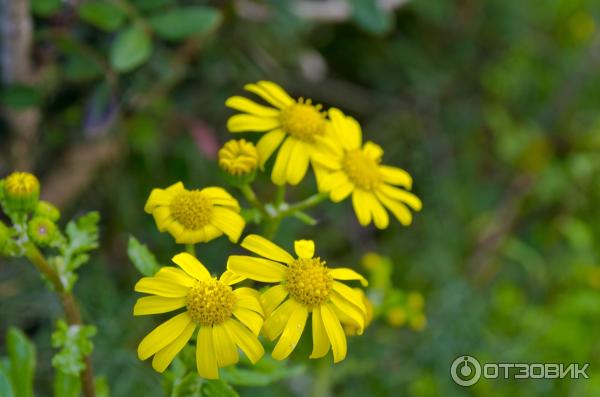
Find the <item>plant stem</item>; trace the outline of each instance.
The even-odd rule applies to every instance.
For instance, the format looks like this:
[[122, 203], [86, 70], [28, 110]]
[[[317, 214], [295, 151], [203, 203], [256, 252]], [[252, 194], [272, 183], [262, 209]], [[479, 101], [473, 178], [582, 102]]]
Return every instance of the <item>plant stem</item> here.
[[239, 188], [241, 192], [249, 203], [254, 207], [261, 212], [261, 213], [265, 218], [269, 218], [269, 215], [263, 204], [258, 199], [256, 195], [249, 184], [245, 184]]
[[[35, 245], [29, 242], [24, 245], [25, 251], [25, 255], [29, 260], [46, 278], [50, 282], [61, 299], [68, 325], [82, 325], [81, 315], [74, 296], [71, 292], [66, 291], [58, 273], [47, 261], [43, 255]], [[84, 359], [86, 365], [84, 370], [81, 375], [83, 390], [85, 397], [95, 397], [95, 391], [91, 358], [87, 355]]]
[[332, 375], [331, 371], [332, 367], [330, 363], [325, 359], [321, 359], [318, 364], [316, 369], [315, 378], [313, 384], [312, 383], [311, 397], [328, 397], [330, 394]]
[[194, 256], [196, 255], [195, 245], [193, 244], [186, 244], [186, 252]]
[[283, 186], [278, 186], [275, 199], [275, 207], [279, 207], [285, 200], [286, 189], [286, 185], [281, 185]]
[[285, 217], [290, 216], [296, 213], [296, 212], [303, 211], [314, 206], [318, 204], [328, 197], [328, 193], [317, 193], [299, 202], [290, 205], [278, 213], [278, 217]]

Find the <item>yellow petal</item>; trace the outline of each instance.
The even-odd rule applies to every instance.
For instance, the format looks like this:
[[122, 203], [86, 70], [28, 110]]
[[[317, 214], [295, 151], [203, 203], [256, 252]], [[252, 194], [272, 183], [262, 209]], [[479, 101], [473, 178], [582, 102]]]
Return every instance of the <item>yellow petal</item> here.
[[198, 373], [203, 377], [207, 379], [219, 379], [218, 364], [214, 346], [213, 335], [213, 331], [212, 327], [205, 326], [201, 326], [199, 331], [197, 340], [196, 359]]
[[184, 252], [173, 256], [172, 261], [182, 268], [186, 273], [198, 280], [205, 281], [211, 279], [211, 275], [204, 265], [196, 258], [192, 255], [186, 252]]
[[393, 199], [399, 200], [405, 203], [410, 206], [414, 210], [419, 212], [422, 208], [422, 202], [417, 196], [410, 192], [387, 185], [383, 184], [379, 187], [379, 191]]
[[222, 236], [223, 232], [214, 226], [209, 224], [203, 227], [202, 230], [203, 231], [205, 235], [206, 241], [210, 241], [216, 238]]
[[338, 109], [332, 107], [329, 111], [329, 115], [332, 125], [332, 129], [337, 137], [338, 141], [346, 150], [352, 150], [359, 149], [362, 144], [362, 132], [360, 126], [356, 120], [351, 117], [345, 115]]
[[281, 101], [274, 97], [263, 87], [256, 84], [248, 84], [244, 86], [244, 90], [245, 89], [256, 94], [272, 105], [280, 109], [283, 109], [288, 106], [286, 103]]
[[385, 182], [396, 185], [399, 185], [411, 189], [412, 187], [412, 178], [410, 174], [406, 171], [402, 169], [395, 167], [381, 165], [379, 167], [379, 171], [383, 178]]
[[187, 295], [189, 288], [182, 285], [173, 283], [165, 280], [153, 277], [144, 277], [137, 282], [134, 288], [137, 292], [147, 293], [170, 298], [184, 297]]
[[279, 263], [266, 259], [247, 256], [233, 255], [228, 257], [227, 268], [233, 272], [240, 275], [253, 280], [265, 282], [278, 282], [283, 280], [287, 268]]
[[254, 311], [244, 308], [238, 305], [233, 311], [234, 316], [239, 320], [247, 327], [256, 335], [258, 336], [262, 327], [263, 323], [263, 317], [259, 314]]
[[176, 310], [186, 305], [186, 297], [174, 298], [167, 298], [159, 296], [146, 296], [138, 299], [134, 307], [133, 314], [136, 315], [144, 315], [164, 313]]
[[338, 187], [331, 191], [330, 195], [330, 199], [334, 202], [336, 203], [341, 201], [348, 197], [353, 191], [354, 189], [354, 185], [349, 182], [345, 184]]
[[282, 248], [265, 238], [255, 234], [251, 234], [244, 238], [241, 244], [242, 247], [265, 258], [288, 264], [293, 262], [294, 258]]
[[227, 99], [225, 103], [227, 107], [241, 111], [247, 113], [259, 116], [268, 117], [278, 117], [280, 112], [278, 110], [261, 105], [258, 104], [251, 100], [244, 97], [238, 96], [234, 96]]
[[202, 229], [194, 230], [184, 229], [176, 238], [176, 243], [181, 244], [194, 244], [202, 242], [208, 241], [205, 234]]
[[232, 338], [222, 324], [213, 326], [213, 339], [215, 351], [219, 367], [223, 367], [235, 364], [239, 361], [239, 357], [237, 348]]
[[264, 349], [262, 345], [259, 341], [256, 335], [255, 335], [248, 329], [236, 320], [230, 319], [223, 323], [223, 325], [236, 344], [246, 355], [250, 361], [254, 364], [264, 355]]
[[341, 280], [359, 280], [363, 286], [367, 287], [368, 282], [362, 275], [351, 269], [347, 268], [335, 268], [330, 269], [329, 273], [334, 279]]
[[330, 298], [333, 305], [351, 319], [358, 327], [358, 334], [362, 334], [365, 324], [365, 314], [363, 313], [351, 303], [344, 299], [338, 294], [334, 292]]
[[346, 338], [342, 327], [337, 317], [329, 304], [321, 305], [320, 307], [321, 314], [325, 330], [327, 334], [333, 350], [334, 362], [336, 363], [343, 360], [346, 356], [347, 350]]
[[287, 182], [291, 185], [296, 185], [300, 183], [306, 174], [309, 164], [309, 157], [307, 144], [298, 140], [290, 153], [290, 157], [288, 161], [286, 175]]
[[277, 155], [271, 176], [273, 183], [280, 186], [286, 184], [288, 163], [289, 163], [291, 157], [291, 153], [296, 146], [297, 140], [293, 138], [288, 137], [284, 142], [279, 151]]
[[310, 240], [298, 240], [294, 242], [295, 252], [300, 258], [309, 259], [313, 258], [315, 249], [314, 241]]
[[173, 195], [167, 191], [162, 189], [153, 189], [144, 207], [144, 211], [150, 214], [158, 206], [168, 206], [171, 202], [173, 198]]
[[283, 300], [287, 297], [288, 293], [287, 289], [283, 285], [278, 285], [268, 289], [262, 294], [260, 299], [263, 306], [265, 317], [269, 317], [272, 312], [280, 305]]
[[276, 129], [263, 135], [259, 140], [256, 146], [257, 151], [259, 156], [259, 159], [261, 170], [272, 154], [279, 146], [285, 137], [286, 135], [284, 131], [280, 129]]
[[191, 337], [197, 325], [193, 322], [190, 322], [184, 330], [175, 340], [155, 354], [152, 363], [153, 368], [157, 371], [161, 373], [167, 368], [177, 354], [179, 352], [183, 349]]
[[157, 227], [160, 232], [164, 232], [174, 220], [172, 217], [171, 211], [169, 207], [155, 207], [152, 212], [152, 216], [153, 216]]
[[213, 207], [211, 219], [210, 221], [212, 225], [221, 230], [228, 236], [231, 242], [237, 242], [245, 226], [245, 221], [239, 214], [231, 210], [221, 207]]
[[385, 195], [377, 192], [377, 197], [388, 210], [397, 218], [399, 222], [405, 226], [409, 226], [412, 222], [412, 215], [407, 206], [400, 202], [392, 199]]
[[185, 229], [183, 225], [176, 221], [173, 221], [168, 224], [165, 228], [176, 240], [184, 233]]
[[235, 304], [234, 308], [238, 307], [253, 311], [257, 313], [262, 316], [264, 315], [263, 309], [259, 301], [256, 297], [246, 295], [242, 295], [240, 298], [238, 295], [238, 299]]
[[209, 187], [201, 190], [201, 193], [207, 196], [211, 200], [213, 204], [228, 207], [235, 210], [240, 210], [240, 206], [237, 200], [228, 193], [225, 189], [218, 187]]
[[322, 181], [321, 187], [323, 191], [331, 191], [344, 185], [349, 183], [349, 179], [347, 175], [344, 171], [337, 171], [328, 174], [327, 176], [323, 178], [323, 183]]
[[290, 106], [295, 102], [283, 88], [274, 82], [262, 80], [258, 82], [258, 85], [268, 93], [270, 97], [274, 99], [285, 106]]
[[256, 290], [252, 288], [248, 287], [241, 287], [234, 290], [233, 289], [233, 293], [239, 298], [237, 299], [242, 299], [247, 297], [251, 297], [257, 300], [260, 298], [260, 293]]
[[367, 206], [371, 212], [371, 216], [375, 225], [379, 229], [385, 229], [389, 224], [389, 218], [387, 213], [377, 198], [373, 193], [369, 193], [364, 196], [367, 201]]
[[339, 294], [343, 299], [346, 299], [349, 303], [353, 305], [365, 315], [367, 312], [366, 307], [363, 300], [361, 295], [355, 290], [349, 287], [344, 284], [334, 280], [333, 285], [333, 290]]
[[185, 190], [185, 188], [182, 182], [180, 181], [181, 182], [177, 182], [171, 185], [165, 189], [168, 192], [172, 194], [178, 193]]
[[367, 226], [371, 221], [371, 211], [369, 207], [369, 195], [372, 194], [361, 189], [355, 189], [352, 195], [352, 202], [355, 213], [359, 222], [362, 226]]
[[154, 277], [167, 281], [185, 286], [189, 288], [195, 285], [197, 281], [182, 270], [171, 266], [165, 266], [160, 269], [155, 275]]
[[364, 145], [363, 148], [363, 152], [368, 156], [376, 161], [380, 161], [383, 155], [383, 149], [377, 144], [371, 141], [367, 141]]
[[170, 319], [157, 327], [141, 341], [138, 347], [138, 357], [143, 361], [165, 347], [176, 339], [186, 328], [192, 320], [186, 311]]
[[321, 316], [321, 312], [319, 308], [315, 308], [312, 313], [312, 326], [313, 348], [312, 352], [309, 358], [314, 359], [319, 358], [324, 356], [328, 353], [330, 348], [330, 344], [329, 339], [324, 327], [323, 321]]
[[277, 360], [282, 360], [289, 356], [296, 346], [303, 332], [308, 314], [307, 308], [302, 305], [297, 305], [293, 312], [291, 313], [283, 332], [276, 345], [272, 353], [272, 357]]
[[221, 276], [219, 280], [222, 282], [227, 285], [232, 285], [240, 282], [246, 279], [244, 278], [246, 277], [237, 274], [228, 270], [226, 270]]
[[280, 127], [280, 123], [279, 118], [267, 117], [244, 114], [238, 114], [229, 118], [227, 122], [227, 127], [230, 132], [260, 132], [269, 131], [274, 129]]
[[271, 313], [264, 323], [264, 335], [271, 340], [275, 339], [282, 333], [284, 328], [287, 323], [289, 318], [296, 307], [301, 306], [297, 302], [292, 299], [288, 299], [275, 310]]

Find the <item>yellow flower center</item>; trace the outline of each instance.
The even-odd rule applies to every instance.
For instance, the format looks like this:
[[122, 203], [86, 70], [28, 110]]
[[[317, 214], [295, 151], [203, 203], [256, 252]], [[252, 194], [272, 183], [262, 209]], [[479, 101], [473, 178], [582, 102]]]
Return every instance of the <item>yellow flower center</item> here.
[[344, 171], [352, 182], [357, 186], [366, 190], [372, 190], [383, 181], [378, 169], [378, 162], [359, 149], [358, 149], [347, 152], [342, 164]]
[[14, 197], [21, 197], [30, 195], [39, 192], [40, 186], [38, 179], [33, 175], [29, 173], [23, 172], [14, 172], [5, 179], [5, 185], [6, 193]]
[[250, 142], [243, 139], [239, 140], [230, 140], [219, 150], [218, 154], [219, 166], [226, 172], [232, 175], [237, 176], [249, 173], [256, 169], [258, 162], [258, 153], [255, 146]]
[[187, 229], [192, 230], [196, 230], [208, 224], [209, 224], [213, 205], [211, 200], [198, 190], [197, 190], [179, 192], [170, 204], [170, 208], [173, 218]]
[[311, 100], [304, 101], [301, 97], [298, 102], [288, 107], [281, 111], [280, 119], [283, 129], [291, 135], [298, 139], [308, 142], [314, 142], [315, 137], [323, 134], [326, 127], [326, 123], [324, 115], [320, 111], [322, 105], [312, 105]]
[[209, 281], [199, 281], [190, 289], [186, 298], [186, 302], [187, 310], [191, 318], [198, 324], [204, 326], [211, 326], [223, 323], [226, 320], [231, 317], [236, 298], [231, 288], [215, 278]]
[[288, 267], [285, 286], [291, 296], [297, 301], [309, 307], [312, 307], [324, 303], [329, 297], [333, 283], [333, 279], [323, 261], [318, 258], [307, 259], [303, 258], [298, 258], [291, 263]]

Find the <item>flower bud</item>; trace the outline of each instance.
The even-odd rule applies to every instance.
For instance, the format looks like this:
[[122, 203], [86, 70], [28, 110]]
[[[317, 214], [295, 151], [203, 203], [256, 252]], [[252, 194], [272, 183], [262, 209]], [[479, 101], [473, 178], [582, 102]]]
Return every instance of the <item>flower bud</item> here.
[[32, 174], [24, 172], [14, 172], [4, 179], [2, 186], [3, 193], [2, 194], [7, 210], [17, 212], [30, 212], [35, 209], [39, 199], [40, 189], [40, 184], [37, 178]]
[[50, 203], [46, 201], [41, 200], [37, 204], [35, 211], [35, 216], [39, 217], [46, 218], [54, 222], [58, 221], [60, 217], [60, 212], [57, 207]]
[[58, 230], [54, 222], [48, 218], [40, 217], [36, 216], [29, 221], [27, 230], [29, 238], [36, 244], [42, 247], [51, 245], [57, 236]]
[[219, 166], [225, 173], [229, 181], [235, 185], [241, 185], [249, 183], [254, 179], [259, 160], [257, 150], [253, 143], [242, 139], [240, 140], [231, 140], [225, 143], [218, 153], [218, 162]]
[[0, 220], [0, 255], [9, 255], [12, 247], [14, 244], [12, 237], [11, 229], [2, 222]]

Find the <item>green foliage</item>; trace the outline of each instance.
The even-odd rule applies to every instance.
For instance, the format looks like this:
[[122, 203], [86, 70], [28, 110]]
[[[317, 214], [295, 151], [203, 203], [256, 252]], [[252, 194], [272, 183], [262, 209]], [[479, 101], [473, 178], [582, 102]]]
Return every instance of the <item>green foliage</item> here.
[[249, 367], [245, 367], [235, 366], [227, 367], [221, 370], [223, 380], [234, 385], [241, 386], [248, 386], [257, 387], [266, 386], [281, 380], [297, 376], [304, 373], [306, 369], [303, 365], [293, 365], [291, 366], [283, 365], [279, 362], [274, 360], [269, 357], [263, 357], [256, 365]]
[[218, 25], [222, 18], [220, 13], [217, 9], [203, 6], [190, 6], [177, 8], [166, 12], [161, 12], [149, 18], [150, 24], [158, 35], [163, 38], [170, 40], [180, 40], [193, 35], [198, 36], [206, 34], [214, 30]]
[[382, 9], [377, 0], [352, 0], [351, 2], [353, 9], [353, 17], [358, 25], [367, 32], [380, 35], [387, 33], [392, 29], [394, 23], [394, 19], [392, 14]]
[[125, 20], [126, 16], [120, 7], [109, 1], [93, 1], [89, 2], [85, 2], [78, 7], [78, 13], [81, 19], [105, 31], [112, 32], [119, 28]]
[[55, 370], [53, 389], [55, 397], [76, 397], [80, 396], [81, 390], [81, 381], [79, 376], [65, 373], [59, 370]]
[[136, 68], [146, 62], [150, 56], [152, 51], [152, 43], [146, 30], [141, 26], [136, 24], [128, 27], [119, 32], [112, 45], [110, 59], [114, 68], [121, 72], [128, 72]]
[[[36, 360], [35, 347], [19, 329], [10, 327], [6, 337], [6, 344], [8, 356], [8, 371], [4, 369], [0, 372], [5, 378], [8, 372], [12, 387], [12, 392], [15, 397], [33, 397], [33, 383]], [[0, 378], [0, 384], [4, 383]], [[10, 389], [6, 385], [5, 389]], [[2, 367], [7, 368], [4, 364]]]
[[130, 236], [128, 244], [127, 253], [131, 261], [140, 273], [145, 276], [152, 276], [159, 270], [160, 266], [154, 255], [149, 250], [145, 245], [141, 243], [134, 237]]
[[[60, 349], [52, 360], [52, 364], [57, 370], [65, 375], [69, 375], [76, 376], [85, 369], [84, 357], [92, 353], [93, 348], [93, 344], [90, 339], [96, 334], [96, 328], [93, 326], [69, 325], [63, 320], [58, 320], [56, 324], [56, 329], [52, 335], [52, 347]], [[71, 382], [65, 378], [61, 381], [66, 384]]]
[[0, 103], [8, 107], [19, 109], [24, 109], [36, 106], [41, 102], [41, 93], [34, 87], [20, 84], [18, 85], [4, 86], [0, 92]]

